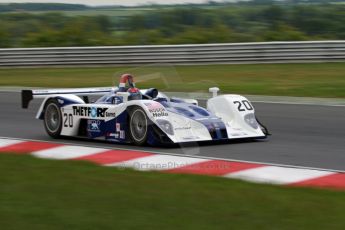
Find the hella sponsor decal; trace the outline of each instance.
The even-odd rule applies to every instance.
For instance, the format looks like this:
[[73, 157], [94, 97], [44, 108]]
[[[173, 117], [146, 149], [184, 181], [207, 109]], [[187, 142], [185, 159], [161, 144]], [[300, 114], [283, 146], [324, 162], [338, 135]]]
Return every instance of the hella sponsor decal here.
[[95, 118], [98, 117], [105, 117], [105, 113], [108, 108], [103, 108], [89, 107], [77, 106], [73, 106], [73, 115], [78, 116], [83, 116]]
[[88, 120], [88, 131], [91, 132], [101, 132], [100, 127], [101, 129], [100, 125], [101, 127], [101, 121], [99, 120]]
[[153, 116], [153, 117], [157, 118], [160, 117], [164, 117], [168, 116], [168, 114], [166, 110], [161, 104], [157, 103], [145, 103], [145, 104], [147, 107], [149, 111]]
[[164, 117], [168, 116], [168, 114], [166, 110], [164, 109], [166, 108], [158, 108], [156, 109], [149, 109], [149, 111], [153, 116], [154, 117]]

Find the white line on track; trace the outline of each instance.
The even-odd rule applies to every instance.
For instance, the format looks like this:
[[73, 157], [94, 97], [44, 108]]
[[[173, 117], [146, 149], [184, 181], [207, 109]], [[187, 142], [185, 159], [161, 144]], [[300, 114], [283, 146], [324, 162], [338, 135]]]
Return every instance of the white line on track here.
[[[117, 150], [136, 151], [156, 154], [176, 156], [189, 157], [210, 160], [217, 160], [237, 162], [244, 163], [260, 164], [264, 165], [281, 167], [290, 168], [304, 169], [324, 171], [332, 172], [345, 173], [345, 170], [339, 170], [322, 168], [293, 165], [281, 164], [265, 162], [253, 161], [240, 160], [234, 159], [222, 158], [202, 156], [185, 154], [179, 154], [171, 153], [167, 152], [153, 151], [138, 149], [125, 148], [113, 147], [108, 147], [104, 146], [100, 147], [91, 145], [80, 144], [76, 143], [62, 142], [50, 141], [31, 139], [14, 138], [8, 137], [1, 137], [0, 135], [0, 139], [4, 140], [5, 139], [9, 140], [26, 141], [42, 142], [49, 143], [55, 143], [67, 145], [72, 146], [86, 147], [91, 148], [95, 148], [99, 150], [97, 152], [101, 152], [100, 150]], [[108, 142], [99, 142], [102, 143], [110, 143]]]

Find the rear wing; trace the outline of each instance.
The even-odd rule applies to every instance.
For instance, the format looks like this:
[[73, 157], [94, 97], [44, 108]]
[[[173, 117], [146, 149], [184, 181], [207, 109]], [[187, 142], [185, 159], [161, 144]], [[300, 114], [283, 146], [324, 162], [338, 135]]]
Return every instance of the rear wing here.
[[31, 90], [22, 90], [21, 94], [22, 100], [22, 108], [27, 109], [31, 100], [38, 98], [45, 98], [48, 96], [53, 95], [74, 94], [72, 95], [84, 96], [84, 101], [88, 102], [88, 95], [104, 95], [108, 93], [117, 89], [117, 88], [110, 87], [107, 87], [103, 88], [86, 88], [64, 89], [53, 89]]

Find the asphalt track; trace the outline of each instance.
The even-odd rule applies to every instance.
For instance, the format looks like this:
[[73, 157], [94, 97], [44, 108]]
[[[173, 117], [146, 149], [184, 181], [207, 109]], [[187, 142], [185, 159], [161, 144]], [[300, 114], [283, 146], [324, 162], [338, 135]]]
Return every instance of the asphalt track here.
[[101, 147], [112, 148], [138, 149], [148, 151], [178, 154], [184, 154], [229, 159], [270, 163], [337, 170], [345, 171], [345, 107], [337, 106], [302, 105], [271, 103], [254, 103], [257, 115], [261, 122], [265, 124], [273, 135], [266, 140], [250, 142], [244, 141], [236, 141], [224, 144], [193, 144], [189, 146], [170, 148], [139, 147], [102, 142], [97, 142], [79, 139], [62, 139], [56, 140], [52, 139], [46, 135], [42, 122], [34, 118], [39, 105], [41, 101], [32, 101], [28, 110], [21, 109], [20, 98], [20, 94], [16, 93], [0, 92], [0, 136], [4, 137], [21, 138], [35, 140], [51, 141]]

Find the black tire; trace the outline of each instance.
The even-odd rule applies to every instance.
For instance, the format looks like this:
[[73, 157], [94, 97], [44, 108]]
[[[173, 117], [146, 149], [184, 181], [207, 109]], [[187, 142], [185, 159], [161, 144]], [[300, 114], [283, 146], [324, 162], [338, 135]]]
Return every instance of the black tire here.
[[44, 110], [44, 125], [45, 129], [49, 136], [53, 137], [54, 138], [59, 138], [61, 133], [63, 119], [59, 105], [56, 99], [50, 99], [46, 102]]
[[148, 133], [149, 121], [145, 111], [141, 108], [136, 106], [132, 107], [129, 111], [129, 133], [130, 141], [136, 145], [141, 146], [145, 144], [146, 144], [147, 140]]

